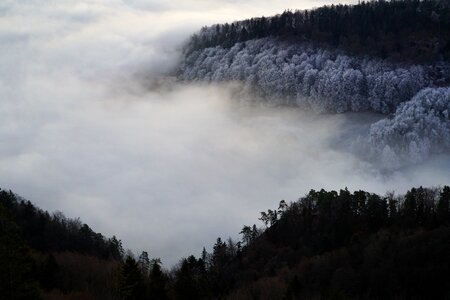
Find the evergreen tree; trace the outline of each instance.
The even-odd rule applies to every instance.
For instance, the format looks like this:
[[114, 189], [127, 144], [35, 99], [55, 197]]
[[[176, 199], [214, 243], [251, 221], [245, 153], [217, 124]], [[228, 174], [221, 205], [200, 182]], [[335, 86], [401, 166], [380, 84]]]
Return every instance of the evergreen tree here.
[[139, 257], [138, 262], [139, 269], [143, 277], [147, 277], [149, 273], [150, 264], [150, 260], [147, 252], [143, 250]]
[[149, 299], [154, 300], [164, 300], [168, 299], [167, 291], [168, 279], [166, 275], [163, 271], [161, 265], [161, 259], [152, 259], [150, 263], [149, 286]]
[[437, 207], [437, 218], [439, 223], [443, 225], [449, 225], [450, 223], [450, 188], [449, 186], [445, 186], [440, 194], [440, 196]]
[[119, 278], [119, 291], [122, 299], [127, 300], [136, 300], [144, 298], [144, 291], [142, 274], [141, 274], [137, 263], [132, 256], [128, 255], [125, 260], [124, 265], [122, 266]]
[[35, 264], [31, 256], [29, 248], [25, 244], [20, 235], [20, 230], [13, 220], [11, 213], [6, 208], [1, 202], [0, 204], [0, 295], [2, 299], [15, 300], [40, 299], [40, 295], [34, 269], [35, 269]]

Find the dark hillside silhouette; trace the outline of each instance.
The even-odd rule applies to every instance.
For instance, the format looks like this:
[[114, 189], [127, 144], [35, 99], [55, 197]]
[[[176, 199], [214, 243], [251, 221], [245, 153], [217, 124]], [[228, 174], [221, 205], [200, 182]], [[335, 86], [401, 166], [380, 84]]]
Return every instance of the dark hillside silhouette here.
[[332, 47], [339, 47], [352, 52], [371, 55], [398, 60], [417, 62], [441, 59], [450, 60], [450, 6], [447, 1], [429, 0], [412, 0], [382, 1], [363, 1], [355, 5], [331, 5], [309, 10], [284, 11], [282, 14], [270, 17], [255, 18], [203, 28], [200, 33], [193, 36], [187, 47], [187, 52], [217, 46], [228, 48], [239, 42], [268, 37], [282, 37], [294, 43], [308, 41]]
[[[182, 259], [170, 272], [162, 269], [160, 259], [151, 259], [145, 250], [137, 260], [132, 253], [114, 258], [115, 253], [124, 253], [118, 246], [105, 256], [102, 244], [77, 249], [38, 243], [29, 237], [27, 221], [30, 216], [40, 216], [50, 224], [56, 221], [30, 203], [10, 192], [0, 191], [0, 277], [0, 293], [12, 299], [39, 299], [40, 292], [48, 299], [306, 299], [448, 299], [450, 295], [450, 198], [450, 186], [442, 188], [413, 188], [404, 195], [387, 194], [382, 196], [364, 191], [351, 192], [346, 189], [338, 191], [313, 190], [295, 202], [280, 201], [279, 205], [259, 214], [264, 227], [243, 225], [241, 241], [217, 239], [210, 254], [204, 248], [200, 257], [191, 256]], [[66, 247], [79, 241], [78, 234], [54, 225], [61, 230], [60, 237]], [[70, 221], [60, 215], [58, 224]], [[25, 209], [34, 212], [26, 214]]]

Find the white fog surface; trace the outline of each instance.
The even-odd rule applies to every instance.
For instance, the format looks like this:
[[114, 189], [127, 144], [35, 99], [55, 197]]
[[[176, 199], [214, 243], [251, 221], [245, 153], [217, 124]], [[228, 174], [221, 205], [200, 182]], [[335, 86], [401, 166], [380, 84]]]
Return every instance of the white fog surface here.
[[[161, 257], [166, 266], [176, 263], [179, 258], [199, 254], [203, 246], [210, 248], [218, 236], [237, 238], [242, 225], [256, 223], [260, 211], [275, 207], [281, 199], [292, 202], [311, 189], [363, 189], [384, 194], [388, 189], [402, 192], [415, 185], [426, 186], [448, 184], [450, 177], [450, 159], [448, 155], [435, 156], [423, 163], [409, 166], [387, 174], [380, 171], [369, 162], [360, 160], [347, 150], [358, 134], [369, 131], [370, 124], [381, 117], [373, 114], [318, 115], [292, 108], [272, 108], [240, 104], [231, 86], [165, 83], [162, 89], [148, 89], [152, 80], [177, 64], [179, 45], [202, 25], [256, 16], [274, 14], [293, 6], [294, 1], [267, 1], [258, 6], [254, 0], [242, 5], [235, 1], [173, 1], [168, 4], [163, 1], [1, 1], [0, 13], [0, 188], [9, 189], [49, 211], [61, 210], [69, 217], [79, 217], [96, 231], [108, 236], [115, 235], [137, 254], [144, 249], [152, 257]], [[306, 1], [305, 8], [332, 2]]]

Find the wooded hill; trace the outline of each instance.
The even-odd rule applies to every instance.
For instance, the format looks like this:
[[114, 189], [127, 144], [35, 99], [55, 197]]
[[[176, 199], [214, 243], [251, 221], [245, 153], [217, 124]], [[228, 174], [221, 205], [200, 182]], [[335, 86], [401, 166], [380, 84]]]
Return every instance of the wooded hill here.
[[448, 1], [442, 0], [399, 0], [387, 1], [382, 0], [367, 2], [363, 1], [355, 5], [331, 5], [309, 10], [285, 11], [277, 16], [255, 18], [203, 28], [200, 33], [193, 36], [186, 48], [187, 53], [206, 48], [218, 46], [229, 48], [238, 42], [267, 37], [282, 37], [294, 43], [300, 42], [311, 41], [321, 46], [338, 47], [354, 53], [365, 54], [401, 61], [419, 62], [450, 59], [450, 6]]
[[[217, 239], [210, 254], [204, 248], [200, 257], [191, 256], [184, 258], [169, 271], [163, 270], [159, 259], [150, 259], [145, 251], [137, 258], [131, 253], [124, 254], [120, 242], [115, 238], [107, 239], [92, 231], [86, 236], [86, 225], [68, 226], [76, 221], [65, 218], [60, 214], [50, 215], [10, 192], [0, 191], [0, 294], [7, 299], [82, 299], [446, 299], [450, 297], [450, 195], [450, 186], [440, 188], [413, 188], [404, 195], [387, 194], [382, 196], [363, 191], [350, 192], [346, 189], [338, 191], [312, 190], [305, 196], [292, 203], [281, 201], [278, 206], [259, 215], [264, 227], [243, 225], [241, 241]], [[45, 225], [29, 236], [29, 223], [37, 218]], [[53, 239], [55, 228], [59, 228], [59, 238], [65, 242], [60, 245]], [[47, 239], [48, 243], [36, 243], [35, 239]], [[84, 240], [83, 247], [73, 245]]]
[[0, 299], [52, 299], [118, 299], [117, 282], [119, 269], [124, 253], [121, 242], [116, 237], [108, 238], [99, 233], [94, 232], [87, 224], [83, 224], [79, 219], [71, 219], [64, 216], [61, 212], [49, 213], [38, 208], [29, 201], [22, 198], [9, 191], [0, 190]]
[[234, 93], [240, 101], [264, 103], [274, 106], [291, 106], [321, 114], [353, 112], [372, 112], [385, 114], [386, 118], [372, 125], [368, 134], [351, 145], [360, 158], [389, 170], [424, 161], [434, 154], [447, 153], [450, 149], [450, 6], [448, 1], [430, 1], [402, 0], [362, 2], [356, 5], [333, 5], [305, 11], [288, 11], [276, 16], [249, 19], [232, 23], [205, 27], [188, 41], [176, 73], [179, 80], [187, 82], [226, 83], [237, 83]]

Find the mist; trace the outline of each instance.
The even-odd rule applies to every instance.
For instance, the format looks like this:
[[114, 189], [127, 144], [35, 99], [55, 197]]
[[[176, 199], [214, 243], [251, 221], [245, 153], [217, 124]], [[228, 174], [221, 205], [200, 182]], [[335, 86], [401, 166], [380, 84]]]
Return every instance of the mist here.
[[[176, 263], [179, 258], [199, 253], [204, 245], [209, 249], [218, 236], [237, 238], [242, 225], [256, 223], [260, 211], [276, 207], [280, 200], [293, 201], [311, 189], [362, 189], [383, 194], [393, 190], [400, 193], [415, 185], [429, 186], [447, 184], [450, 177], [450, 156], [444, 155], [388, 173], [352, 154], [350, 145], [361, 134], [369, 130], [370, 123], [381, 117], [373, 114], [318, 115], [292, 108], [270, 107], [240, 98], [234, 85], [179, 84], [163, 75], [176, 66], [182, 44], [195, 31], [203, 25], [280, 12], [285, 8], [296, 8], [293, 1], [267, 1], [262, 6], [253, 1], [243, 4], [233, 1], [175, 1], [170, 4], [154, 1], [109, 2], [99, 1], [20, 1], [8, 1], [0, 3], [0, 124], [0, 188], [10, 189], [48, 211], [62, 210], [69, 217], [79, 217], [96, 231], [122, 239], [125, 246], [137, 253], [146, 249], [152, 257], [161, 257], [166, 267]], [[331, 1], [306, 1], [303, 8], [318, 6]], [[153, 83], [156, 79], [160, 83], [157, 89]]]

